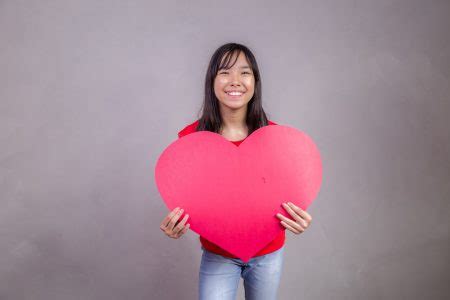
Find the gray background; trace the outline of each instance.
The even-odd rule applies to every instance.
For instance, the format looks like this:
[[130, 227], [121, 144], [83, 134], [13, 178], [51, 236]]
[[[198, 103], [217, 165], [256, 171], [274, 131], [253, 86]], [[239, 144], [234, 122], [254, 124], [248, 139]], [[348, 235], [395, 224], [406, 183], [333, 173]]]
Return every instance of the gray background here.
[[[206, 67], [214, 49], [227, 42], [240, 42], [253, 49], [261, 69], [264, 107], [272, 121], [302, 129], [313, 137], [321, 150], [324, 166], [324, 179], [320, 195], [308, 211], [314, 217], [310, 228], [299, 237], [287, 231], [285, 263], [279, 299], [441, 299], [450, 297], [449, 279], [450, 109], [450, 1], [286, 1], [281, 3], [254, 1], [160, 1], [0, 1], [0, 299], [196, 299], [201, 250], [197, 234], [191, 231], [178, 240], [167, 238], [158, 226], [167, 212], [154, 183], [153, 173], [156, 160], [164, 148], [177, 138], [177, 131], [195, 120], [201, 104]], [[243, 299], [243, 286], [239, 287], [239, 299]]]

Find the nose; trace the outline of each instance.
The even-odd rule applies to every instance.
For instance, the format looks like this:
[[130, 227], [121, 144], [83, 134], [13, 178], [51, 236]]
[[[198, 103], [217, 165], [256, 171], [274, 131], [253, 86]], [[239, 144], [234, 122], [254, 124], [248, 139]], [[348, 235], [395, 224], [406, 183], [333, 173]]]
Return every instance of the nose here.
[[240, 83], [240, 75], [238, 74], [234, 74], [231, 79], [231, 85], [234, 86], [238, 86], [242, 85]]

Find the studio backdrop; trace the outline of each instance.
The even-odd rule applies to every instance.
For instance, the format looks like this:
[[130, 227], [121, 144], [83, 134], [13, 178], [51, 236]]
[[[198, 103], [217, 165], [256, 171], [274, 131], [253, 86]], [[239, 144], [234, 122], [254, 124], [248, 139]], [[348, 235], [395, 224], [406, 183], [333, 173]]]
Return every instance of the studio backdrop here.
[[[23, 1], [4, 0], [0, 2], [0, 299], [12, 300], [133, 299], [196, 299], [201, 250], [198, 235], [189, 230], [180, 240], [168, 239], [158, 227], [168, 211], [155, 185], [154, 170], [158, 155], [178, 137], [176, 132], [198, 119], [203, 98], [205, 73], [213, 50], [230, 41], [247, 45], [256, 56], [261, 74], [263, 107], [272, 121], [297, 128], [313, 137], [322, 154], [323, 180], [319, 196], [307, 210], [313, 218], [309, 230], [298, 236], [286, 231], [285, 261], [278, 299], [449, 299], [450, 217], [450, 2], [397, 0], [327, 1]], [[238, 291], [238, 299], [244, 299], [242, 283]]]

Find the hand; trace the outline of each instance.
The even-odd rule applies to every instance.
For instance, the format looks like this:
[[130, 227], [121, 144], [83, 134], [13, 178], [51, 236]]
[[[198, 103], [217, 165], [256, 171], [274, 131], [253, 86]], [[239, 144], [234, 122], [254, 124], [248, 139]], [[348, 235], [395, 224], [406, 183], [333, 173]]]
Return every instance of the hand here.
[[172, 238], [177, 239], [181, 237], [184, 233], [186, 233], [190, 226], [190, 224], [185, 225], [186, 222], [189, 217], [187, 213], [181, 221], [177, 223], [178, 220], [183, 213], [184, 210], [177, 207], [165, 217], [160, 226], [160, 229], [168, 236]]
[[288, 204], [284, 203], [282, 205], [285, 210], [291, 215], [294, 220], [286, 217], [279, 213], [278, 212], [277, 217], [281, 220], [281, 224], [295, 234], [299, 234], [303, 233], [310, 224], [312, 220], [311, 215], [306, 212], [299, 207], [288, 201]]

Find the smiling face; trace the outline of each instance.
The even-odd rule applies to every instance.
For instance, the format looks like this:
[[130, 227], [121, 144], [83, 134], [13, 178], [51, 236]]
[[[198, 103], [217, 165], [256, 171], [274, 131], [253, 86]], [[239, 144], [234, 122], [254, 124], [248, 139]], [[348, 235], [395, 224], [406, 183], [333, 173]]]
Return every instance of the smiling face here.
[[214, 91], [219, 103], [221, 110], [226, 109], [236, 110], [245, 108], [253, 96], [255, 85], [255, 78], [252, 70], [243, 52], [240, 52], [236, 60], [236, 53], [230, 60], [230, 62], [236, 61], [233, 66], [229, 69], [219, 69], [214, 80]]

